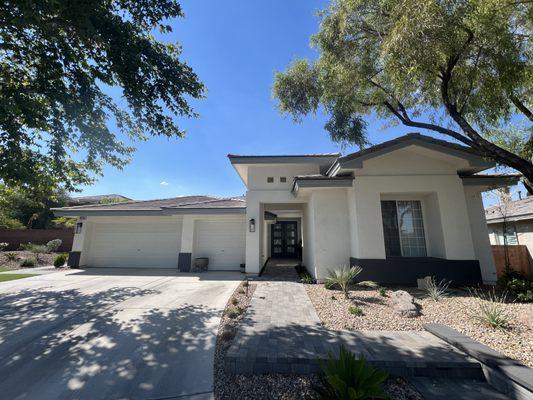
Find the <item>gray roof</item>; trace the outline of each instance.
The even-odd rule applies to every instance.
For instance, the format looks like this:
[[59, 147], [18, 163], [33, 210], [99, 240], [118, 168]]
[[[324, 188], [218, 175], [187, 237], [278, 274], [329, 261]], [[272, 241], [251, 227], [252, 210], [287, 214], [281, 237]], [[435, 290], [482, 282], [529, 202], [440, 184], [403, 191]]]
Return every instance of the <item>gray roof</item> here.
[[130, 201], [133, 200], [123, 195], [115, 194], [107, 194], [105, 195], [82, 196], [70, 197], [68, 201], [70, 205], [81, 204], [99, 204], [102, 200], [111, 199], [118, 199], [126, 201]]
[[362, 161], [411, 145], [418, 145], [433, 150], [445, 152], [453, 156], [460, 157], [469, 160], [472, 167], [464, 171], [458, 171], [464, 174], [472, 174], [492, 167], [496, 164], [491, 160], [487, 160], [472, 148], [421, 134], [414, 132], [370, 147], [366, 149], [340, 157], [331, 167], [328, 172], [329, 175], [336, 167], [347, 168], [362, 168]]
[[81, 206], [65, 207], [52, 209], [56, 215], [114, 215], [143, 214], [147, 215], [172, 213], [179, 210], [186, 211], [192, 214], [194, 210], [210, 210], [214, 211], [221, 210], [229, 211], [234, 210], [236, 211], [245, 210], [246, 204], [244, 200], [238, 197], [232, 198], [219, 198], [210, 196], [198, 195], [196, 196], [184, 196], [165, 199], [161, 199], [140, 201], [132, 201], [110, 204], [100, 204]]
[[504, 213], [507, 220], [510, 221], [526, 220], [533, 219], [533, 196], [527, 196], [526, 198], [510, 202], [503, 206], [493, 206], [486, 209], [485, 212], [486, 219], [488, 224], [503, 222]]

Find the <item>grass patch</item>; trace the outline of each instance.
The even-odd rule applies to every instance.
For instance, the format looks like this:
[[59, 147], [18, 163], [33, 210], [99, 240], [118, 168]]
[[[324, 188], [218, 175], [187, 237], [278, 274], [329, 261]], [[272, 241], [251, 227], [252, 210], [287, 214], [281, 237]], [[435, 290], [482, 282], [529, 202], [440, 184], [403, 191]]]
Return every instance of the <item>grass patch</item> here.
[[0, 272], [10, 271], [14, 269], [11, 268], [3, 267], [0, 267]]
[[1, 274], [0, 277], [0, 282], [4, 282], [14, 280], [21, 279], [34, 276], [37, 276], [37, 274]]

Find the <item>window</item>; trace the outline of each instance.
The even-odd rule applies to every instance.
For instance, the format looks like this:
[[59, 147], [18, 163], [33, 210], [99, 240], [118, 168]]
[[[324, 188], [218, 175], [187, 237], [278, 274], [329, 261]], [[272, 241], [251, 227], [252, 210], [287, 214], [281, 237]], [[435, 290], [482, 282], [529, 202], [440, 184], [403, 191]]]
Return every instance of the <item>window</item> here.
[[280, 182], [282, 183], [286, 183], [287, 179], [286, 177], [280, 177]]
[[512, 224], [508, 224], [507, 226], [506, 224], [506, 228], [505, 237], [503, 234], [503, 228], [497, 229], [496, 232], [497, 244], [502, 245], [519, 245], [518, 240], [516, 232], [516, 227]]
[[267, 183], [272, 183], [274, 182], [274, 178], [272, 177], [267, 177]]
[[389, 200], [391, 201], [381, 201], [384, 236], [386, 256], [423, 257], [427, 256], [424, 229], [421, 202], [413, 200], [401, 201]]

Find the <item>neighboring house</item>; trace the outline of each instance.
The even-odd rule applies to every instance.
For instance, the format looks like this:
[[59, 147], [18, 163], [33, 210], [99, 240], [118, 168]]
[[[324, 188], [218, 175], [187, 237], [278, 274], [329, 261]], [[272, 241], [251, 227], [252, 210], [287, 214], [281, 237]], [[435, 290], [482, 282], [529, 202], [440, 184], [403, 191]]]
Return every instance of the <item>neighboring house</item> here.
[[481, 197], [481, 191], [516, 183], [519, 176], [498, 176], [477, 174], [495, 166], [469, 148], [418, 134], [410, 134], [346, 156], [330, 154], [262, 156], [258, 155], [229, 155], [229, 160], [247, 188], [246, 200], [235, 198], [222, 199], [205, 196], [189, 196], [163, 200], [137, 201], [108, 205], [69, 207], [54, 210], [57, 215], [79, 217], [70, 263], [82, 266], [107, 267], [153, 267], [189, 269], [195, 257], [209, 257], [209, 269], [238, 270], [241, 263], [245, 263], [247, 274], [259, 274], [269, 257], [296, 258], [302, 253], [303, 263], [314, 277], [323, 280], [330, 269], [350, 264], [363, 266], [362, 278], [386, 283], [415, 284], [417, 278], [429, 275], [451, 279], [456, 283], [495, 282], [496, 276]]
[[109, 203], [110, 202], [118, 202], [131, 201], [132, 199], [121, 195], [115, 194], [110, 194], [106, 195], [82, 196], [77, 197], [73, 197], [69, 198], [68, 203], [69, 206], [74, 206], [96, 204], [100, 204], [105, 202]]
[[[506, 204], [493, 206], [486, 209], [485, 214], [488, 226], [491, 245], [524, 245], [528, 247], [529, 251], [533, 254], [533, 196], [527, 196], [526, 198], [514, 201], [511, 201]], [[506, 227], [506, 244], [504, 241], [504, 219]]]

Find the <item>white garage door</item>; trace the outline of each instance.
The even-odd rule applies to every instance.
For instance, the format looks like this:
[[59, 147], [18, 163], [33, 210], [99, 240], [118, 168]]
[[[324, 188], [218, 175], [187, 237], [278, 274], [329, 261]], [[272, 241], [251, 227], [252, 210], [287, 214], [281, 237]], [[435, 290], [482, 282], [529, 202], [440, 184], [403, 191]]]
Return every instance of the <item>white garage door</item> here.
[[180, 247], [181, 225], [174, 220], [169, 222], [147, 222], [109, 223], [95, 223], [92, 231], [87, 264], [92, 267], [116, 267], [139, 268], [147, 267], [154, 268], [177, 268], [178, 255]]
[[195, 257], [209, 257], [209, 270], [239, 270], [240, 264], [245, 262], [245, 231], [246, 226], [244, 218], [239, 220], [199, 221], [196, 222], [196, 236]]

